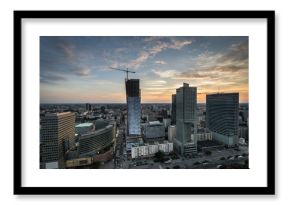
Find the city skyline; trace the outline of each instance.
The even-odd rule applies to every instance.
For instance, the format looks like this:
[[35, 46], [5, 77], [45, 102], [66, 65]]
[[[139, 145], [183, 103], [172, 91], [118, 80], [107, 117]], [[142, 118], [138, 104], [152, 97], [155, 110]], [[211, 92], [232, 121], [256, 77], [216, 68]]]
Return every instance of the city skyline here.
[[125, 80], [126, 74], [108, 68], [127, 68], [137, 73], [128, 75], [130, 79], [140, 79], [141, 103], [170, 103], [172, 95], [184, 82], [198, 88], [197, 103], [205, 103], [206, 94], [221, 92], [240, 92], [240, 102], [248, 102], [248, 36], [222, 37], [164, 37], [160, 36], [150, 37], [84, 37], [60, 37], [46, 36], [40, 38], [40, 103], [122, 103], [126, 103]]

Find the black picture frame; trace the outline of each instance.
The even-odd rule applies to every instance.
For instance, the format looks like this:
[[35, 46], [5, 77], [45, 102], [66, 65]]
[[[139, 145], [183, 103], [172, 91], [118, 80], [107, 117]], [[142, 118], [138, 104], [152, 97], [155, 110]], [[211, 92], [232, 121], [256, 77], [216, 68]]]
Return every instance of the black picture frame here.
[[[60, 195], [77, 195], [81, 194], [111, 195], [111, 194], [118, 195], [122, 194], [131, 195], [202, 195], [210, 194], [213, 195], [240, 195], [244, 194], [251, 195], [271, 195], [275, 194], [275, 104], [275, 11], [14, 11], [14, 194], [19, 195], [45, 195], [49, 194]], [[22, 32], [21, 28], [22, 24], [22, 19], [31, 19], [35, 18], [41, 19], [56, 18], [77, 18], [81, 19], [86, 18], [135, 18], [139, 19], [154, 18], [213, 18], [225, 19], [229, 18], [234, 19], [267, 19], [267, 115], [267, 187], [22, 187], [22, 162], [21, 158], [22, 154], [21, 146], [22, 142], [22, 119], [22, 75], [23, 71], [21, 66], [22, 58], [21, 47], [22, 49]]]

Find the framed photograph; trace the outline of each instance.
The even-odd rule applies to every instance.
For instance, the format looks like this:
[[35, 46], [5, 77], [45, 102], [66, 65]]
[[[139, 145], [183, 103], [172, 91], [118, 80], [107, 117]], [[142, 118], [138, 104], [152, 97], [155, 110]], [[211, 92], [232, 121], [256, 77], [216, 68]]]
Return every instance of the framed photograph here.
[[244, 194], [275, 194], [275, 11], [14, 11], [14, 194], [103, 194], [149, 195]]

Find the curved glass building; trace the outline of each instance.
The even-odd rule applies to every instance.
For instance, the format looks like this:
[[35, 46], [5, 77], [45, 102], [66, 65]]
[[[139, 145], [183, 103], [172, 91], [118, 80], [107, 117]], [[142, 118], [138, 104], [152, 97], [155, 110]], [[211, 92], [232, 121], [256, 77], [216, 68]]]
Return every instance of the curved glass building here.
[[228, 146], [233, 146], [238, 143], [238, 126], [239, 104], [239, 93], [220, 93], [218, 94], [211, 94], [206, 96], [206, 126], [213, 134], [214, 139], [223, 143]]
[[96, 125], [96, 130], [91, 132], [86, 133], [79, 136], [79, 155], [80, 157], [85, 156], [93, 156], [100, 153], [105, 149], [109, 147], [113, 144], [114, 136], [114, 126], [109, 124], [105, 122], [98, 122], [97, 120]]

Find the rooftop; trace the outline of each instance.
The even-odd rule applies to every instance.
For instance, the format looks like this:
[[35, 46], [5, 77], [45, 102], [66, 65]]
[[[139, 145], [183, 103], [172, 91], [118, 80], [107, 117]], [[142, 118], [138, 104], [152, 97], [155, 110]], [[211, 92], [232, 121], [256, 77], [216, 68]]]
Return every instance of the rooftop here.
[[84, 127], [88, 127], [93, 126], [93, 123], [83, 123], [79, 124], [76, 126], [77, 128]]
[[163, 124], [158, 121], [152, 121], [148, 123], [150, 124], [148, 125], [160, 125]]
[[45, 116], [48, 117], [57, 117], [66, 115], [75, 114], [71, 112], [62, 112], [60, 113], [46, 113]]

